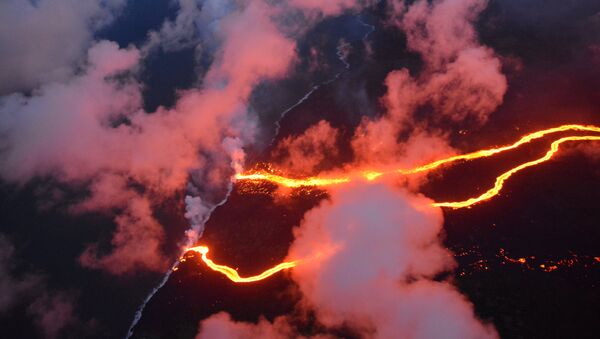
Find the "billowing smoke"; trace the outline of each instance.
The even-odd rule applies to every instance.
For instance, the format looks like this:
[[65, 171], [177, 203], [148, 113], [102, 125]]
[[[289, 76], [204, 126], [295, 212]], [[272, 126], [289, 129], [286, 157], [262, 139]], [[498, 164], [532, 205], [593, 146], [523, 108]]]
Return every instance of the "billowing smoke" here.
[[295, 56], [295, 43], [283, 35], [272, 21], [273, 9], [260, 0], [232, 5], [219, 21], [213, 40], [218, 42], [214, 60], [203, 80], [203, 87], [182, 92], [175, 106], [170, 109], [160, 107], [153, 113], [143, 111], [139, 84], [135, 77], [142, 54], [134, 47], [122, 49], [110, 41], [98, 41], [88, 51], [84, 66], [76, 76], [35, 87], [31, 96], [17, 93], [2, 98], [0, 109], [3, 157], [0, 174], [5, 180], [24, 183], [35, 177], [50, 177], [61, 183], [89, 187], [89, 197], [72, 208], [76, 212], [95, 211], [120, 212], [115, 221], [117, 228], [112, 241], [112, 253], [100, 253], [93, 244], [83, 254], [81, 261], [85, 266], [102, 268], [117, 274], [146, 269], [164, 270], [167, 263], [161, 251], [163, 228], [153, 216], [153, 206], [186, 186], [189, 178], [191, 182], [187, 215], [192, 224], [204, 220], [210, 207], [220, 200], [233, 172], [232, 163], [239, 168], [242, 159], [241, 146], [253, 139], [254, 121], [247, 113], [246, 103], [254, 86], [263, 81], [284, 76]]
[[[387, 91], [380, 100], [383, 108], [382, 114], [377, 117], [365, 117], [356, 129], [350, 142], [354, 157], [351, 167], [372, 168], [410, 168], [427, 161], [456, 153], [450, 142], [449, 130], [478, 127], [486, 123], [490, 114], [502, 103], [507, 87], [506, 77], [502, 74], [500, 57], [490, 48], [480, 43], [474, 25], [479, 15], [488, 3], [484, 0], [434, 1], [418, 1], [408, 4], [402, 1], [391, 1], [388, 7], [388, 29], [398, 29], [405, 33], [408, 50], [418, 53], [423, 63], [416, 71], [404, 68], [390, 72], [385, 79]], [[325, 138], [331, 139], [337, 133], [333, 128], [325, 132], [323, 122], [310, 128], [294, 140], [289, 137], [281, 140], [274, 153], [274, 158], [285, 168], [299, 175], [315, 174], [323, 170], [314, 164], [326, 155], [335, 155], [335, 151], [329, 149], [333, 142], [328, 139], [316, 139], [317, 131]], [[422, 182], [420, 175], [409, 180], [416, 184]]]
[[[410, 338], [497, 338], [494, 328], [478, 320], [469, 301], [457, 291], [450, 280], [438, 278], [455, 266], [453, 256], [441, 243], [443, 220], [441, 210], [431, 206], [432, 201], [422, 196], [409, 193], [405, 189], [391, 188], [386, 185], [355, 184], [334, 190], [329, 200], [307, 213], [299, 227], [294, 231], [295, 239], [289, 250], [288, 259], [302, 261], [291, 273], [302, 295], [302, 300], [297, 306], [314, 311], [317, 321], [329, 329], [348, 328], [364, 337], [385, 338], [401, 335]], [[218, 314], [200, 323], [199, 338], [207, 338], [219, 333], [231, 338], [248, 338], [257, 333], [269, 337], [286, 337], [293, 322], [285, 318], [279, 318], [270, 326], [263, 320], [257, 325], [235, 323], [225, 315]]]
[[413, 75], [405, 68], [389, 73], [385, 81], [388, 93], [381, 99], [387, 111], [381, 118], [374, 120], [365, 120], [357, 130], [352, 144], [359, 162], [378, 164], [405, 159], [406, 165], [414, 165], [410, 153], [415, 151], [410, 144], [418, 146], [419, 151], [434, 150], [422, 158], [429, 160], [433, 156], [447, 155], [451, 150], [447, 145], [446, 136], [436, 127], [441, 123], [454, 123], [460, 127], [485, 123], [489, 115], [501, 104], [507, 88], [506, 78], [501, 72], [501, 63], [493, 50], [479, 43], [474, 27], [474, 22], [487, 3], [485, 0], [433, 1], [417, 1], [409, 5], [402, 2], [393, 2], [390, 15], [390, 24], [402, 30], [406, 35], [408, 48], [421, 56], [423, 64], [417, 75]]
[[[298, 135], [281, 137], [271, 152], [272, 164], [293, 176], [311, 176], [327, 171], [405, 168], [457, 152], [452, 141], [457, 130], [481, 127], [503, 102], [508, 82], [501, 69], [519, 69], [531, 77], [527, 58], [511, 55], [517, 44], [500, 40], [503, 56], [480, 42], [475, 26], [488, 0], [328, 0], [175, 0], [179, 10], [137, 46], [120, 46], [112, 41], [96, 41], [97, 33], [113, 21], [126, 0], [3, 0], [0, 7], [0, 179], [20, 187], [39, 180], [57, 190], [65, 188], [69, 213], [102, 213], [113, 219], [115, 230], [110, 240], [82, 244], [78, 252], [78, 264], [119, 276], [138, 271], [165, 271], [174, 258], [165, 253], [169, 234], [159, 220], [157, 210], [175, 197], [183, 201], [190, 229], [178, 239], [181, 248], [196, 242], [213, 210], [225, 201], [232, 189], [231, 175], [244, 171], [245, 152], [257, 139], [270, 140], [271, 136], [255, 137], [265, 128], [249, 107], [265, 84], [289, 76], [289, 70], [307, 61], [308, 77], [328, 71], [325, 52], [295, 41], [305, 33], [319, 35], [323, 27], [312, 30], [324, 17], [345, 14], [373, 5], [388, 9], [383, 29], [402, 32], [411, 58], [421, 61], [388, 73], [378, 105], [367, 108], [355, 131], [339, 130], [322, 120]], [[286, 260], [299, 260], [298, 267], [280, 274], [289, 274], [299, 301], [293, 313], [252, 323], [241, 322], [223, 311], [200, 322], [197, 338], [267, 338], [356, 336], [370, 338], [497, 338], [495, 329], [477, 316], [472, 304], [454, 286], [453, 271], [456, 266], [452, 252], [444, 247], [443, 217], [440, 209], [417, 191], [424, 177], [402, 181], [354, 182], [330, 190], [328, 199], [308, 212], [297, 226]], [[0, 235], [0, 313], [22, 311], [47, 338], [59, 337], [78, 325], [76, 294], [52, 289], [42, 273], [27, 273], [17, 269], [17, 255], [9, 242]], [[175, 105], [144, 110], [143, 66], [159, 50], [166, 53], [194, 49], [196, 78], [192, 88], [177, 91]], [[362, 93], [349, 93], [361, 71], [350, 71], [361, 52], [353, 39], [339, 38], [337, 55], [348, 71], [316, 85], [295, 104], [282, 113], [284, 117], [321, 87], [328, 103], [328, 86], [356, 99], [345, 104], [350, 112], [371, 104], [366, 85], [378, 72], [362, 77]], [[561, 48], [561, 53], [588, 54], [595, 66], [600, 60], [600, 44], [593, 38], [572, 33], [556, 38], [561, 44], [572, 36], [583, 42]], [[556, 101], [541, 105], [530, 93], [519, 100], [531, 103], [501, 109], [505, 112], [534, 106], [541, 112]], [[576, 26], [590, 32], [598, 32], [599, 14]], [[378, 57], [378, 45], [390, 36], [364, 47], [366, 57]], [[536, 34], [531, 50], [547, 48], [545, 38]], [[141, 310], [174, 270], [170, 270], [143, 303]], [[563, 75], [564, 70], [535, 80], [536, 85]], [[599, 158], [597, 147], [573, 146]], [[297, 50], [306, 48], [309, 60], [298, 60]], [[582, 63], [576, 72], [589, 72], [589, 64]], [[583, 94], [573, 100], [590, 95], [590, 90], [575, 89]], [[584, 78], [577, 86], [592, 88]], [[377, 71], [392, 65], [385, 60]], [[551, 24], [563, 30], [561, 20]], [[547, 72], [544, 64], [536, 72]]]
[[125, 210], [115, 218], [117, 228], [111, 242], [113, 249], [111, 253], [106, 255], [99, 255], [96, 243], [90, 246], [81, 254], [80, 261], [84, 266], [94, 268], [101, 268], [114, 274], [122, 274], [139, 270], [147, 270], [158, 271], [164, 268], [166, 263], [160, 248], [164, 234], [163, 227], [154, 219], [149, 201], [137, 196], [130, 199]]
[[339, 153], [337, 141], [339, 132], [327, 122], [323, 120], [318, 123], [308, 128], [300, 135], [295, 137], [289, 136], [280, 141], [272, 153], [277, 168], [283, 168], [297, 175], [310, 175], [320, 171], [320, 167], [325, 159], [329, 157], [334, 157]]
[[385, 338], [401, 333], [410, 338], [433, 338], [442, 336], [452, 338], [476, 338], [493, 337], [494, 332], [479, 322], [473, 315], [472, 305], [448, 282], [432, 280], [436, 275], [453, 268], [454, 264], [451, 253], [441, 245], [440, 233], [443, 225], [441, 210], [430, 207], [431, 201], [421, 196], [414, 196], [403, 190], [396, 190], [383, 185], [359, 185], [352, 187], [346, 187], [332, 193], [331, 200], [306, 214], [302, 223], [295, 233], [295, 240], [290, 249], [289, 258], [307, 258], [305, 264], [292, 271], [292, 277], [298, 284], [307, 304], [314, 307], [319, 321], [329, 327], [347, 326], [360, 333]]
[[[244, 1], [204, 1], [180, 0], [178, 16], [163, 24], [159, 31], [150, 33], [143, 46], [122, 48], [109, 41], [93, 41], [92, 35], [111, 20], [122, 1], [93, 1], [82, 3], [64, 0], [27, 3], [11, 1], [3, 5], [3, 14], [17, 31], [41, 37], [45, 31], [61, 41], [46, 41], [48, 49], [40, 48], [33, 37], [10, 35], [3, 29], [2, 45], [19, 55], [39, 55], [39, 60], [12, 59], [1, 64], [24, 74], [11, 75], [9, 94], [0, 99], [0, 130], [2, 145], [0, 176], [6, 181], [24, 184], [37, 177], [87, 190], [87, 197], [70, 206], [73, 213], [97, 211], [113, 215], [116, 226], [110, 253], [100, 249], [102, 244], [90, 244], [79, 260], [85, 266], [104, 269], [117, 275], [139, 270], [164, 270], [169, 263], [162, 251], [164, 230], [154, 215], [154, 207], [183, 189], [187, 189], [186, 216], [192, 225], [187, 242], [195, 240], [212, 210], [228, 193], [231, 175], [240, 170], [244, 159], [243, 148], [254, 140], [257, 129], [254, 117], [248, 112], [247, 103], [254, 87], [262, 82], [284, 77], [296, 59], [295, 42], [292, 38], [302, 24], [315, 24], [316, 20], [281, 20], [294, 17], [291, 13], [309, 11], [323, 15], [338, 14], [354, 5], [354, 1], [342, 1], [326, 5], [307, 2], [273, 3], [260, 0]], [[197, 88], [179, 92], [176, 104], [171, 108], [160, 107], [154, 112], [144, 112], [141, 91], [143, 85], [138, 80], [141, 62], [158, 47], [167, 51], [193, 47], [199, 53], [208, 52], [213, 56]], [[36, 45], [36, 53], [23, 52], [17, 48]], [[56, 21], [55, 11], [68, 16]], [[55, 51], [67, 53], [55, 56]], [[16, 43], [13, 38], [28, 44]]]
[[8, 0], [0, 2], [0, 45], [2, 49], [0, 56], [0, 96], [14, 91], [27, 90], [50, 81], [64, 81], [71, 77], [75, 70], [73, 66], [79, 62], [93, 41], [93, 33], [111, 22], [115, 14], [124, 4], [126, 0], [93, 0], [89, 1], [71, 0], [41, 0], [35, 1]]
[[295, 337], [301, 337], [293, 330], [285, 317], [279, 317], [272, 324], [264, 319], [260, 319], [258, 324], [253, 324], [241, 322], [236, 322], [231, 319], [230, 315], [224, 312], [220, 312], [203, 321], [201, 325], [201, 331], [196, 337], [196, 339], [208, 338], [239, 339], [261, 338], [278, 339], [283, 339]]

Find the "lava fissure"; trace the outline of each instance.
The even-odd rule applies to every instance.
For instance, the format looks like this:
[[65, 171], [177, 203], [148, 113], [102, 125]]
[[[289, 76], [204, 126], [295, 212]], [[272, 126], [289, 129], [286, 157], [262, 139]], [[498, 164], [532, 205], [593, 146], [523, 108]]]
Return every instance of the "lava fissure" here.
[[463, 201], [434, 203], [433, 206], [444, 207], [448, 207], [456, 209], [460, 208], [469, 207], [482, 201], [490, 199], [500, 193], [506, 180], [516, 173], [522, 170], [545, 162], [551, 159], [553, 155], [557, 153], [561, 144], [570, 141], [600, 141], [600, 136], [572, 136], [561, 138], [553, 142], [550, 149], [543, 157], [524, 163], [505, 172], [496, 178], [494, 187], [477, 197], [470, 198]]
[[[358, 171], [344, 176], [335, 177], [331, 176], [300, 178], [291, 178], [276, 174], [260, 171], [236, 174], [235, 180], [260, 181], [266, 181], [289, 188], [295, 188], [308, 186], [317, 187], [323, 187], [348, 183], [361, 178], [370, 181], [376, 180], [386, 175], [411, 175], [436, 169], [443, 165], [461, 161], [467, 161], [492, 156], [506, 151], [515, 149], [534, 140], [542, 138], [549, 134], [568, 131], [591, 132], [600, 132], [600, 126], [569, 124], [530, 133], [524, 136], [512, 144], [449, 157], [431, 162], [411, 169], [397, 169], [389, 171], [367, 170]], [[593, 141], [598, 140], [599, 136], [588, 135], [586, 136], [567, 136], [554, 141], [545, 156], [539, 159], [522, 164], [502, 174], [496, 178], [494, 187], [477, 197], [470, 198], [463, 201], [434, 203], [434, 206], [457, 208], [469, 207], [475, 204], [498, 195], [505, 181], [515, 173], [525, 168], [540, 164], [551, 159], [558, 150], [560, 143], [568, 141]]]
[[205, 246], [195, 246], [187, 249], [185, 252], [192, 251], [200, 254], [202, 260], [209, 268], [226, 276], [227, 278], [236, 283], [248, 283], [263, 280], [285, 269], [288, 269], [296, 266], [299, 261], [283, 262], [255, 276], [241, 277], [235, 269], [224, 265], [217, 264], [207, 257], [207, 253], [209, 252], [209, 248]]

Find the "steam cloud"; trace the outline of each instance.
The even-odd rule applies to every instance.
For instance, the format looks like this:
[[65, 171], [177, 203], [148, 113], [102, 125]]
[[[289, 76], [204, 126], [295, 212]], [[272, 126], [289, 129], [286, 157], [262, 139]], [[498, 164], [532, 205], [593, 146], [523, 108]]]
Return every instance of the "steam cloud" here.
[[50, 81], [65, 81], [74, 74], [73, 65], [79, 62], [92, 42], [92, 33], [111, 22], [115, 14], [124, 4], [125, 0], [93, 1], [65, 0], [43, 0], [33, 1], [8, 0], [0, 2], [0, 45], [2, 49], [0, 56], [0, 96], [14, 91], [27, 90]]
[[[315, 24], [314, 20], [278, 20], [299, 10], [325, 15], [336, 14], [353, 5], [349, 0], [322, 5], [300, 2], [269, 4], [263, 1], [202, 1], [182, 0], [178, 2], [180, 9], [174, 20], [165, 22], [159, 31], [150, 33], [147, 42], [141, 47], [119, 48], [115, 42], [92, 40], [93, 33], [108, 23], [123, 1], [101, 1], [79, 2], [62, 1], [41, 1], [34, 4], [11, 1], [2, 4], [4, 21], [20, 34], [10, 34], [4, 29], [0, 39], [16, 55], [34, 55], [40, 59], [26, 60], [3, 53], [2, 58], [12, 58], [1, 64], [12, 72], [23, 72], [18, 75], [2, 72], [13, 80], [1, 82], [12, 85], [0, 102], [0, 131], [3, 137], [0, 176], [8, 181], [24, 184], [34, 178], [51, 178], [60, 183], [87, 188], [90, 196], [71, 207], [74, 213], [97, 211], [120, 214], [115, 218], [116, 230], [112, 241], [113, 251], [101, 254], [94, 243], [82, 253], [81, 264], [119, 274], [142, 270], [164, 270], [169, 262], [160, 250], [164, 234], [163, 228], [153, 216], [153, 207], [188, 185], [186, 216], [192, 225], [188, 241], [193, 241], [202, 231], [202, 225], [211, 209], [223, 199], [233, 171], [239, 171], [244, 157], [242, 148], [255, 138], [255, 123], [246, 106], [253, 88], [262, 81], [284, 77], [295, 58], [295, 43], [289, 35], [299, 31], [300, 24]], [[155, 113], [142, 110], [141, 85], [137, 79], [140, 62], [155, 49], [176, 50], [194, 45], [199, 54], [208, 50], [215, 56], [203, 79], [201, 87], [180, 92], [174, 108], [159, 107]], [[32, 38], [27, 40], [27, 34], [42, 36], [47, 33], [58, 40], [41, 46]], [[25, 53], [18, 48], [36, 48], [37, 53]], [[54, 20], [58, 11], [67, 16], [62, 20]], [[31, 91], [31, 95], [15, 92], [22, 89]], [[58, 31], [71, 34], [54, 34]]]
[[[357, 184], [332, 191], [331, 199], [306, 214], [302, 223], [295, 231], [295, 239], [289, 251], [288, 260], [303, 260], [292, 272], [292, 279], [297, 282], [303, 298], [298, 307], [307, 307], [315, 311], [318, 322], [330, 329], [346, 327], [363, 336], [388, 339], [399, 334], [411, 338], [494, 338], [498, 336], [492, 326], [481, 323], [474, 315], [472, 305], [446, 280], [433, 280], [437, 275], [453, 268], [455, 264], [452, 254], [440, 243], [443, 220], [441, 210], [432, 206], [429, 199], [380, 184], [376, 185]], [[210, 338], [217, 334], [224, 338], [249, 338], [260, 333], [262, 337], [277, 338], [291, 337], [292, 323], [287, 317], [278, 317], [272, 325], [263, 320], [256, 325], [234, 322], [226, 314], [217, 314], [201, 322], [198, 338]]]
[[296, 137], [287, 137], [280, 141], [273, 152], [273, 156], [277, 161], [278, 168], [284, 168], [299, 175], [310, 175], [318, 171], [319, 167], [327, 157], [336, 156], [338, 153], [338, 144], [337, 146], [338, 131], [325, 121], [321, 121], [315, 125], [310, 127], [302, 134]]
[[[283, 35], [272, 21], [273, 9], [259, 0], [227, 7], [214, 32], [213, 40], [218, 46], [215, 60], [205, 76], [202, 88], [184, 91], [173, 109], [160, 108], [151, 114], [142, 111], [140, 85], [134, 77], [143, 53], [133, 47], [121, 49], [113, 42], [99, 41], [88, 50], [84, 71], [63, 81], [49, 82], [35, 89], [31, 97], [16, 93], [4, 97], [0, 105], [0, 129], [4, 137], [4, 150], [0, 174], [6, 180], [23, 183], [35, 177], [51, 177], [62, 183], [89, 186], [90, 197], [73, 207], [74, 212], [123, 210], [115, 220], [117, 227], [112, 243], [114, 251], [105, 255], [96, 252], [94, 244], [81, 256], [81, 263], [90, 267], [103, 268], [112, 273], [119, 274], [145, 269], [164, 270], [167, 263], [160, 249], [164, 232], [153, 216], [152, 206], [186, 186], [186, 182], [191, 179], [188, 216], [193, 223], [203, 219], [203, 215], [218, 198], [232, 173], [231, 161], [239, 163], [241, 146], [253, 139], [253, 120], [247, 115], [246, 102], [252, 89], [258, 82], [283, 76], [294, 59], [294, 42]], [[183, 11], [194, 7], [184, 1]], [[135, 185], [142, 185], [144, 190], [135, 189]]]
[[[388, 90], [382, 101], [387, 109], [385, 115], [375, 120], [365, 120], [356, 131], [353, 146], [358, 161], [371, 164], [382, 164], [382, 159], [402, 160], [404, 165], [415, 165], [414, 160], [429, 160], [433, 157], [453, 153], [445, 137], [435, 126], [442, 120], [460, 124], [471, 122], [477, 124], [485, 123], [489, 114], [501, 104], [507, 88], [506, 78], [501, 72], [501, 63], [493, 50], [479, 43], [473, 24], [478, 15], [485, 7], [487, 0], [463, 0], [455, 1], [441, 0], [432, 2], [418, 0], [410, 5], [398, 1], [391, 7], [390, 24], [403, 30], [406, 34], [408, 48], [420, 54], [424, 64], [419, 74], [414, 77], [406, 68], [390, 72], [385, 81]], [[428, 114], [426, 119], [419, 119], [416, 115], [426, 104], [434, 108], [434, 114]], [[420, 159], [415, 159], [412, 154], [423, 151], [428, 152]], [[407, 133], [406, 143], [397, 142], [401, 133]]]

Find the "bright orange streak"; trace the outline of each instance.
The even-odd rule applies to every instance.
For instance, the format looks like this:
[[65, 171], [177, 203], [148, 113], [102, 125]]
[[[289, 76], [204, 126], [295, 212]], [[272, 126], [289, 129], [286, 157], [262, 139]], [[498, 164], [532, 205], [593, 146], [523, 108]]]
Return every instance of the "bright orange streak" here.
[[236, 174], [235, 178], [238, 180], [267, 181], [286, 187], [295, 188], [305, 186], [328, 186], [350, 182], [353, 178], [362, 177], [370, 181], [376, 180], [382, 176], [389, 174], [398, 174], [408, 175], [435, 169], [445, 164], [465, 160], [472, 160], [480, 158], [487, 157], [509, 150], [516, 149], [522, 145], [543, 137], [549, 134], [567, 131], [579, 131], [600, 132], [600, 127], [589, 125], [569, 124], [534, 132], [526, 135], [513, 144], [478, 151], [461, 155], [454, 156], [442, 159], [410, 169], [400, 169], [386, 172], [382, 172], [371, 170], [363, 171], [358, 174], [334, 178], [332, 177], [311, 177], [302, 179], [285, 177], [265, 172], [254, 172], [243, 174]]
[[[434, 169], [444, 164], [462, 160], [471, 160], [484, 157], [488, 157], [505, 151], [515, 149], [522, 145], [543, 137], [549, 134], [554, 133], [568, 131], [583, 131], [600, 132], [600, 127], [589, 125], [568, 124], [531, 133], [524, 136], [513, 144], [450, 157], [442, 159], [411, 169], [403, 170], [401, 169], [390, 172], [382, 172], [370, 170], [360, 172], [359, 176], [371, 181], [375, 180], [386, 174], [395, 173], [400, 173], [406, 175], [417, 173]], [[551, 144], [551, 148], [544, 157], [539, 159], [522, 164], [504, 173], [496, 178], [494, 187], [478, 197], [471, 198], [464, 201], [435, 203], [432, 205], [441, 207], [462, 208], [471, 206], [477, 203], [491, 198], [498, 195], [503, 186], [504, 182], [515, 173], [525, 168], [537, 165], [550, 159], [558, 150], [560, 144], [567, 141], [588, 140], [599, 140], [597, 136], [572, 136], [559, 139]], [[237, 174], [235, 179], [242, 180], [264, 180], [288, 187], [317, 186], [326, 186], [351, 182], [358, 175], [335, 178], [330, 178], [311, 177], [304, 179], [297, 179], [289, 178], [264, 172], [246, 174]]]
[[477, 197], [471, 198], [464, 201], [434, 203], [433, 206], [443, 207], [460, 208], [468, 207], [485, 200], [487, 200], [499, 194], [504, 184], [504, 182], [514, 174], [524, 169], [550, 160], [553, 156], [558, 151], [561, 144], [568, 141], [580, 141], [584, 140], [589, 141], [600, 141], [600, 136], [570, 136], [561, 138], [553, 142], [549, 151], [542, 157], [538, 159], [524, 163], [504, 173], [496, 178], [494, 187]]
[[289, 178], [265, 172], [256, 172], [258, 173], [242, 174], [236, 174], [235, 178], [238, 180], [246, 180], [269, 181], [285, 187], [295, 188], [305, 186], [327, 186], [344, 183], [348, 183], [352, 180], [348, 177], [334, 178], [327, 178], [311, 177], [303, 179], [299, 179]]
[[185, 250], [187, 251], [193, 251], [201, 254], [203, 262], [211, 269], [224, 275], [232, 281], [236, 283], [247, 283], [259, 281], [265, 279], [282, 270], [291, 268], [297, 265], [298, 261], [286, 262], [281, 263], [269, 269], [258, 275], [247, 277], [240, 277], [236, 270], [228, 266], [216, 264], [206, 256], [209, 251], [209, 248], [205, 246], [197, 246]]
[[573, 130], [576, 131], [600, 132], [600, 127], [589, 125], [568, 124], [531, 133], [524, 136], [516, 142], [512, 144], [495, 148], [487, 149], [461, 155], [454, 156], [429, 163], [412, 169], [404, 170], [398, 170], [399, 173], [406, 174], [412, 174], [429, 170], [434, 169], [444, 164], [461, 160], [471, 160], [484, 157], [488, 157], [508, 150], [516, 149], [522, 145], [543, 137], [549, 134]]

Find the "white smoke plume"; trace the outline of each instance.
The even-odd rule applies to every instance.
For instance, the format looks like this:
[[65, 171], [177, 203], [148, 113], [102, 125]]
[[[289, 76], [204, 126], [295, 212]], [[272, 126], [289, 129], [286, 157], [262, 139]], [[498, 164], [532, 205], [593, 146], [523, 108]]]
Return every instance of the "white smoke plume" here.
[[[448, 155], [454, 151], [447, 144], [447, 137], [435, 128], [437, 123], [448, 121], [461, 126], [485, 123], [489, 115], [502, 103], [507, 87], [506, 77], [501, 73], [501, 62], [492, 49], [479, 43], [474, 24], [479, 14], [488, 2], [484, 0], [439, 0], [431, 2], [420, 0], [409, 5], [401, 1], [392, 2], [390, 24], [405, 32], [409, 49], [420, 54], [424, 65], [417, 75], [413, 75], [405, 68], [389, 73], [385, 81], [388, 93], [381, 99], [387, 111], [380, 119], [364, 120], [357, 130], [352, 143], [358, 162], [378, 164], [393, 161], [408, 160], [411, 149], [402, 143], [415, 137], [419, 139], [417, 146], [422, 150], [438, 150], [419, 160], [430, 160], [432, 156]], [[428, 105], [434, 110], [424, 118], [416, 118], [416, 112]], [[416, 164], [411, 162], [402, 165], [411, 166]], [[401, 140], [402, 133], [409, 136]]]
[[74, 65], [84, 60], [86, 50], [93, 44], [93, 33], [111, 22], [117, 12], [125, 4], [126, 0], [40, 0], [36, 1], [7, 0], [0, 2], [0, 44], [2, 51], [0, 55], [0, 95], [7, 94], [13, 91], [29, 90], [50, 81], [64, 81], [74, 75]]
[[[161, 270], [170, 266], [161, 250], [165, 231], [154, 216], [154, 206], [187, 187], [186, 214], [192, 225], [187, 240], [202, 233], [201, 225], [226, 194], [232, 174], [241, 170], [244, 146], [253, 141], [256, 132], [255, 123], [246, 106], [253, 88], [261, 82], [284, 77], [295, 60], [295, 44], [286, 25], [298, 25], [297, 21], [281, 21], [278, 17], [290, 11], [304, 10], [305, 6], [253, 0], [245, 1], [179, 1], [179, 11], [174, 21], [167, 21], [158, 32], [151, 33], [147, 42], [140, 48], [119, 48], [115, 42], [91, 40], [93, 32], [107, 23], [120, 6], [121, 1], [75, 2], [60, 0], [24, 4], [10, 0], [2, 13], [10, 17], [28, 13], [22, 23], [32, 23], [38, 15], [46, 20], [39, 29], [53, 32], [49, 25], [57, 25], [63, 15], [71, 13], [78, 19], [61, 30], [85, 35], [81, 37], [66, 35], [65, 39], [76, 52], [59, 58], [50, 50], [37, 50], [41, 60], [62, 60], [56, 65], [40, 65], [44, 70], [65, 69], [61, 76], [36, 78], [25, 82], [34, 90], [30, 93], [11, 93], [0, 98], [1, 177], [6, 181], [24, 184], [35, 178], [50, 178], [58, 183], [86, 188], [90, 195], [70, 208], [77, 213], [96, 211], [117, 214], [111, 252], [97, 251], [97, 244], [91, 244], [79, 260], [88, 267], [101, 268], [117, 275], [139, 270]], [[199, 87], [180, 92], [175, 106], [169, 109], [160, 107], [154, 112], [145, 112], [142, 107], [141, 85], [137, 79], [140, 63], [157, 46], [170, 50], [193, 46], [210, 50], [214, 57]], [[22, 59], [10, 68], [28, 72], [27, 60]], [[313, 4], [311, 10], [334, 13]], [[32, 27], [24, 26], [23, 31], [34, 32]], [[16, 83], [2, 80], [3, 85]], [[23, 39], [33, 44], [33, 39]]]
[[[457, 291], [450, 280], [435, 278], [455, 267], [453, 256], [442, 244], [443, 217], [440, 209], [431, 206], [432, 201], [422, 196], [412, 194], [401, 188], [392, 188], [383, 184], [374, 185], [361, 183], [334, 190], [329, 200], [305, 214], [303, 221], [295, 231], [295, 239], [290, 248], [287, 260], [302, 260], [291, 272], [292, 278], [299, 286], [303, 298], [298, 307], [313, 310], [319, 323], [330, 329], [345, 327], [364, 337], [385, 338], [400, 336], [408, 338], [496, 338], [497, 334], [491, 326], [483, 323], [475, 316], [470, 302]], [[198, 338], [208, 338], [219, 332], [226, 338], [248, 338], [256, 333], [272, 338], [289, 337], [291, 319], [279, 318], [270, 326], [263, 320], [257, 325], [234, 322], [225, 315], [219, 314], [201, 322]]]
[[218, 195], [227, 185], [233, 172], [231, 165], [233, 161], [238, 170], [242, 159], [238, 150], [254, 137], [253, 119], [247, 115], [246, 102], [254, 86], [259, 82], [284, 76], [295, 57], [295, 43], [281, 34], [271, 19], [273, 9], [262, 1], [240, 2], [221, 19], [214, 40], [220, 42], [214, 61], [200, 88], [183, 92], [173, 109], [160, 108], [151, 114], [141, 109], [140, 84], [134, 79], [142, 54], [135, 48], [119, 49], [115, 43], [106, 41], [97, 42], [89, 49], [87, 60], [81, 72], [63, 81], [48, 82], [28, 96], [16, 93], [3, 97], [0, 102], [0, 132], [2, 136], [2, 162], [0, 174], [5, 180], [24, 183], [36, 177], [51, 177], [61, 183], [89, 186], [90, 197], [73, 208], [77, 212], [96, 210], [108, 211], [121, 210], [123, 215], [115, 217], [117, 228], [112, 241], [113, 253], [99, 254], [93, 245], [82, 255], [81, 262], [86, 266], [103, 268], [112, 273], [122, 274], [140, 269], [163, 270], [168, 265], [160, 249], [164, 231], [153, 216], [153, 205], [183, 189], [190, 178], [195, 189], [201, 188], [205, 197], [193, 194], [188, 201], [205, 203], [204, 207], [188, 207], [188, 215], [193, 223], [203, 219], [200, 215], [222, 199]]

